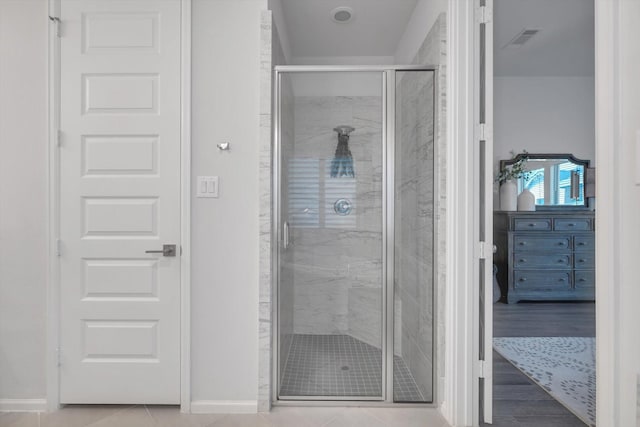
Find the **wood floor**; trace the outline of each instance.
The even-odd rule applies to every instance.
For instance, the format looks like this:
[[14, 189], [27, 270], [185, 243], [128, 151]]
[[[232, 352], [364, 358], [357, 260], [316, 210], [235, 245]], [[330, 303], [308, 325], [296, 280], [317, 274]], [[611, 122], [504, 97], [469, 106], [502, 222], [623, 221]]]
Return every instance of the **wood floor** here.
[[[494, 378], [494, 427], [582, 427], [586, 425], [494, 350], [493, 374]], [[528, 336], [532, 337], [561, 336], [595, 337], [595, 303], [533, 303], [503, 304], [499, 303], [494, 305], [494, 337], [511, 337]]]

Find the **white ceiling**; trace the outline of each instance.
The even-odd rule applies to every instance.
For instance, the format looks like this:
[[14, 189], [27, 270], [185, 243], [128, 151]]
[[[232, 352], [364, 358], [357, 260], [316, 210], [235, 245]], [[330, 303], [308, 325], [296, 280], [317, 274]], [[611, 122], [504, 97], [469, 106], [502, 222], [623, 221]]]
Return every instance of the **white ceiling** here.
[[[293, 57], [332, 57], [347, 56], [351, 57], [378, 56], [393, 56], [418, 0], [281, 0], [288, 39]], [[354, 18], [347, 24], [336, 23], [331, 18], [330, 13], [335, 7], [346, 6], [352, 8]]]
[[[594, 0], [494, 0], [494, 71], [496, 76], [594, 76]], [[321, 63], [316, 60], [325, 56], [330, 63], [344, 63], [339, 57], [351, 57], [354, 61], [364, 63], [376, 62], [379, 57], [393, 57], [416, 6], [418, 0], [280, 0], [291, 57], [299, 59], [303, 63]], [[354, 12], [354, 19], [345, 25], [331, 21], [330, 11], [339, 6], [350, 6]], [[521, 48], [503, 47], [525, 28], [542, 30]]]
[[[498, 76], [594, 76], [594, 0], [494, 0], [494, 73]], [[525, 28], [542, 30], [521, 48], [503, 47]]]

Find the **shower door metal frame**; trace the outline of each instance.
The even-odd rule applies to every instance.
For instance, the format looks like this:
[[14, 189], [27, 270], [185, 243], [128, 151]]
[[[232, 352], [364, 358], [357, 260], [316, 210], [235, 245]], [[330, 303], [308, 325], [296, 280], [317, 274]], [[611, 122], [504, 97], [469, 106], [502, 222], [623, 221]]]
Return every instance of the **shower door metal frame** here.
[[[272, 195], [272, 290], [272, 340], [271, 404], [275, 405], [308, 406], [380, 406], [437, 407], [437, 401], [436, 301], [437, 293], [435, 288], [437, 275], [437, 265], [433, 262], [432, 335], [432, 402], [394, 402], [393, 378], [394, 373], [395, 257], [395, 147], [396, 73], [400, 71], [418, 71], [433, 72], [434, 132], [434, 172], [433, 187], [434, 201], [438, 200], [437, 169], [437, 138], [436, 134], [438, 94], [438, 67], [421, 65], [359, 66], [317, 66], [293, 65], [291, 66], [275, 66], [273, 74], [274, 100], [273, 106]], [[381, 352], [382, 358], [381, 387], [381, 396], [287, 396], [283, 399], [279, 398], [280, 381], [279, 344], [279, 267], [280, 245], [282, 241], [282, 218], [280, 206], [281, 162], [280, 135], [281, 105], [281, 78], [283, 74], [304, 73], [330, 73], [328, 72], [381, 73], [382, 105], [382, 201], [383, 205], [382, 214], [382, 311]], [[433, 224], [434, 261], [437, 230], [434, 211]]]

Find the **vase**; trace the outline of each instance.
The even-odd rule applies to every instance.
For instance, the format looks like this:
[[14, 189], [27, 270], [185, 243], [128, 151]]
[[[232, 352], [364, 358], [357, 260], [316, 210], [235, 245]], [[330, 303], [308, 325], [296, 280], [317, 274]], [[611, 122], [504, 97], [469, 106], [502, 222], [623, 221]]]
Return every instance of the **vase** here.
[[535, 211], [535, 197], [532, 192], [525, 188], [518, 197], [517, 200], [517, 211]]
[[505, 211], [517, 211], [517, 183], [513, 180], [509, 180], [501, 184], [500, 189], [500, 210]]

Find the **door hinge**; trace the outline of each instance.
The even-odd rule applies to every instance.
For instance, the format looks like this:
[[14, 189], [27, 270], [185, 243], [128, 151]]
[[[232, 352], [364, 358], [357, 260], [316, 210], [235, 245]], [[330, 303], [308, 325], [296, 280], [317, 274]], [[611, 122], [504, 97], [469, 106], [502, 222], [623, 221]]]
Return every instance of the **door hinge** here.
[[56, 363], [59, 368], [61, 365], [61, 350], [58, 346], [58, 348], [56, 348]]
[[61, 246], [62, 247], [61, 241], [60, 239], [56, 239], [55, 246], [56, 256], [60, 257], [62, 252]]
[[478, 363], [478, 368], [479, 378], [486, 378], [486, 361], [482, 360], [479, 360]]
[[489, 256], [489, 245], [485, 242], [479, 242], [478, 247], [478, 258], [481, 259], [487, 259]]
[[478, 9], [477, 17], [478, 23], [482, 24], [486, 24], [492, 22], [492, 11], [489, 7], [485, 5], [486, 6], [480, 6]]
[[55, 33], [56, 37], [61, 37], [60, 30], [61, 21], [60, 18], [56, 17], [49, 16], [50, 21], [52, 21], [55, 27]]
[[479, 141], [487, 141], [492, 140], [492, 129], [490, 125], [485, 123], [480, 123], [477, 127], [477, 137]]
[[55, 134], [55, 143], [57, 147], [61, 147], [62, 145], [62, 131], [58, 129]]

